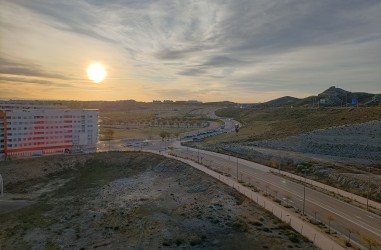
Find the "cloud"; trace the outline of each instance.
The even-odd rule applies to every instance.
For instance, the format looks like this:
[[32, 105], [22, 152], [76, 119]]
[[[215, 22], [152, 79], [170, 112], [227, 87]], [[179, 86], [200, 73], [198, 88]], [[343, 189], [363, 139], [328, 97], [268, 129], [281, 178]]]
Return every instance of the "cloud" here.
[[101, 22], [99, 18], [100, 13], [90, 6], [80, 2], [64, 1], [57, 1], [37, 0], [32, 2], [27, 0], [23, 0], [16, 2], [20, 5], [40, 15], [44, 16], [47, 23], [59, 30], [73, 32], [82, 35], [88, 36], [95, 39], [113, 43], [116, 41], [101, 33], [103, 31], [98, 26]]
[[60, 83], [47, 80], [37, 79], [29, 78], [13, 77], [1, 76], [0, 74], [0, 81], [10, 82], [21, 83], [31, 83], [35, 84], [48, 86], [63, 87], [73, 87], [73, 85], [65, 83]]
[[[314, 1], [302, 0], [270, 1], [266, 0], [217, 0], [185, 1], [159, 0], [95, 0], [77, 1], [19, 0], [15, 1], [5, 0], [14, 5], [19, 6], [36, 15], [54, 30], [92, 39], [113, 48], [121, 48], [124, 62], [118, 57], [114, 62], [121, 70], [115, 73], [124, 75], [123, 69], [128, 68], [128, 74], [133, 76], [144, 82], [146, 86], [160, 86], [158, 93], [170, 97], [189, 95], [189, 100], [201, 96], [208, 97], [193, 89], [195, 84], [203, 83], [202, 93], [224, 90], [233, 97], [254, 94], [259, 91], [275, 93], [275, 90], [316, 93], [337, 82], [356, 90], [381, 92], [378, 84], [381, 80], [379, 69], [381, 54], [381, 17], [381, 1], [329, 0]], [[0, 65], [0, 72], [8, 74], [63, 79], [67, 77], [55, 73], [43, 71], [46, 65], [27, 65], [23, 63]], [[8, 24], [17, 27], [18, 20], [14, 20]], [[218, 88], [214, 88], [210, 83], [219, 83]], [[49, 33], [41, 39], [49, 39]], [[121, 94], [114, 89], [116, 97]], [[20, 58], [16, 50], [13, 54]], [[169, 87], [176, 86], [172, 92]]]
[[190, 49], [184, 50], [163, 50], [158, 52], [154, 55], [155, 57], [156, 58], [160, 60], [179, 60], [184, 59], [188, 57], [190, 53], [194, 52], [194, 50], [189, 48]]
[[18, 62], [3, 58], [0, 58], [0, 74], [16, 75], [25, 76], [40, 77], [67, 80], [71, 79], [72, 78], [59, 74], [47, 72], [42, 69], [41, 70], [41, 66], [34, 64], [28, 64], [20, 62]]
[[197, 68], [189, 68], [191, 69], [186, 69], [178, 72], [178, 74], [186, 76], [195, 76], [205, 74], [206, 72], [205, 70]]
[[15, 82], [32, 83], [40, 84], [44, 85], [48, 85], [53, 84], [53, 83], [54, 82], [45, 80], [37, 79], [29, 79], [17, 77], [12, 77], [0, 76], [0, 80], [2, 81]]
[[241, 59], [238, 59], [227, 56], [219, 55], [215, 56], [213, 56], [209, 58], [208, 58], [206, 62], [202, 63], [203, 66], [208, 67], [208, 66], [215, 67], [237, 67], [241, 66], [245, 64], [249, 64], [249, 62]]

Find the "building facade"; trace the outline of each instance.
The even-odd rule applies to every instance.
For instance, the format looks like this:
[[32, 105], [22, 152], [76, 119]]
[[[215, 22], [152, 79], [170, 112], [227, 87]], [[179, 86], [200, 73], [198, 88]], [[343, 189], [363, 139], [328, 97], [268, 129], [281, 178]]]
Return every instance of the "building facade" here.
[[62, 109], [62, 107], [54, 107], [50, 106], [45, 109], [43, 106], [35, 107], [31, 106], [27, 109], [23, 106], [8, 106], [0, 105], [0, 159], [26, 157], [77, 152], [96, 152], [98, 137], [98, 110], [78, 110]]

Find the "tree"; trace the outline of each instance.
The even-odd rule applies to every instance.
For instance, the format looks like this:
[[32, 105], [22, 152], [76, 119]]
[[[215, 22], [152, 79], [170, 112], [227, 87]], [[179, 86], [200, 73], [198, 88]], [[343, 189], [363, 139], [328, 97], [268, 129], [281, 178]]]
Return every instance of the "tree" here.
[[166, 136], [168, 140], [170, 139], [171, 135], [171, 133], [169, 132], [167, 132], [167, 136]]
[[108, 129], [104, 131], [103, 135], [103, 139], [107, 141], [108, 141], [108, 151], [110, 151], [111, 141], [113, 139], [114, 131], [112, 129]]
[[168, 135], [168, 132], [166, 131], [160, 131], [159, 135], [162, 139], [163, 142], [164, 140]]
[[317, 218], [316, 218], [318, 211], [315, 209], [312, 210], [312, 211], [314, 214], [314, 221], [315, 225], [317, 222]]
[[351, 235], [354, 233], [358, 234], [358, 231], [351, 228], [347, 228], [348, 232], [348, 240], [346, 242], [346, 246], [349, 246], [347, 247], [351, 246]]
[[290, 207], [289, 204], [290, 199], [291, 201], [291, 196], [288, 194], [285, 195], [286, 201], [286, 207]]
[[368, 246], [369, 248], [369, 250], [373, 249], [371, 248], [374, 247], [380, 246], [380, 243], [375, 239], [370, 236], [366, 235], [363, 235], [362, 238]]
[[105, 141], [109, 141], [113, 139], [114, 131], [112, 129], [108, 129], [104, 131], [103, 134], [103, 138]]
[[327, 214], [329, 215], [326, 215], [326, 219], [328, 220], [329, 233], [330, 235], [330, 229], [331, 223], [334, 219], [334, 218], [331, 214]]
[[275, 195], [275, 199], [278, 199], [278, 190], [274, 190]]
[[268, 195], [267, 189], [268, 191], [269, 185], [267, 183], [265, 186], [265, 194]]

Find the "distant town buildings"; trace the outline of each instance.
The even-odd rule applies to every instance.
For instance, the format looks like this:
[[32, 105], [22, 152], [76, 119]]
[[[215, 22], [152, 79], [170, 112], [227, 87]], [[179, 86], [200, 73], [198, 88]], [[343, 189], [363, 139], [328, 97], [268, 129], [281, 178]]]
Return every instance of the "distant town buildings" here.
[[0, 159], [26, 157], [77, 152], [96, 152], [96, 148], [98, 139], [98, 110], [76, 110], [66, 109], [62, 106], [12, 103], [6, 102], [0, 103]]
[[169, 104], [173, 103], [180, 104], [202, 104], [203, 102], [195, 100], [180, 101], [166, 100], [160, 101], [162, 100], [153, 100], [152, 103], [162, 103]]

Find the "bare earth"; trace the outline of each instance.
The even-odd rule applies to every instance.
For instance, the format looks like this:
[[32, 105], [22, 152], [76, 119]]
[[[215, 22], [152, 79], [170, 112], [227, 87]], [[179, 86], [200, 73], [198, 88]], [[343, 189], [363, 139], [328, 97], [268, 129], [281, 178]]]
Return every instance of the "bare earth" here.
[[233, 143], [220, 144], [213, 147], [208, 144], [207, 149], [211, 149], [228, 153], [232, 153], [244, 158], [277, 168], [281, 167], [283, 170], [302, 175], [302, 169], [308, 169], [307, 173], [307, 177], [345, 190], [360, 195], [365, 196], [370, 189], [370, 199], [377, 201], [381, 201], [381, 189], [379, 184], [381, 180], [381, 121], [377, 120], [370, 122], [318, 130], [296, 136], [290, 136], [283, 139], [262, 140], [253, 142]]
[[296, 136], [290, 136], [285, 139], [271, 140], [266, 140], [250, 143], [249, 145], [274, 149], [286, 150], [296, 152], [319, 155], [332, 156], [332, 160], [336, 160], [335, 156], [338, 157], [366, 160], [363, 162], [381, 162], [381, 121], [374, 121], [360, 124], [342, 126], [335, 128], [320, 130]]
[[[183, 163], [146, 153], [106, 153], [78, 156], [69, 156], [64, 163], [61, 157], [39, 158], [25, 161], [0, 163], [0, 171], [6, 179], [14, 180], [7, 183], [7, 194], [18, 195], [35, 202], [29, 206], [0, 215], [0, 249], [24, 248], [29, 249], [149, 249], [201, 248], [214, 249], [315, 249], [314, 246], [284, 224], [229, 187]], [[26, 173], [18, 182], [14, 173], [18, 173], [17, 167], [23, 168], [27, 164], [33, 174], [29, 177]], [[46, 171], [48, 165], [53, 168]]]

